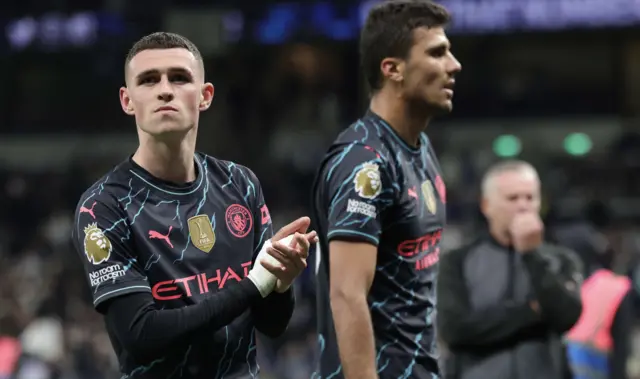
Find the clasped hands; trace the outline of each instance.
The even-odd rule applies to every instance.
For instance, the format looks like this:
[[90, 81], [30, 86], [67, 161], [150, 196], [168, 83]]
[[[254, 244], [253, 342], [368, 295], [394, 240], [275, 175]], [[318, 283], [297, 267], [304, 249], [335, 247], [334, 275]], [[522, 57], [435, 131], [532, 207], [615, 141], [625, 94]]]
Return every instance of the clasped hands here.
[[260, 264], [276, 278], [274, 290], [280, 293], [287, 291], [293, 283], [296, 277], [300, 275], [307, 266], [307, 260], [311, 244], [319, 242], [316, 231], [307, 232], [310, 225], [310, 219], [307, 217], [302, 217], [280, 229], [269, 241], [266, 241], [257, 258], [258, 263]]

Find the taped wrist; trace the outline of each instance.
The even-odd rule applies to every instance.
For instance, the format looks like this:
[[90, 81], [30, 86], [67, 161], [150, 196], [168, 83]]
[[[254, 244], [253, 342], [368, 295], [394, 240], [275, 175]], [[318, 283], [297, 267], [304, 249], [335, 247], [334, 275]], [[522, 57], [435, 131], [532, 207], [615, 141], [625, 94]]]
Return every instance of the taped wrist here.
[[[263, 298], [267, 296], [276, 288], [277, 278], [262, 265], [262, 260], [269, 262], [275, 266], [282, 267], [282, 265], [278, 260], [267, 253], [267, 249], [272, 246], [271, 240], [267, 240], [263, 245], [257, 257], [254, 266], [247, 276], [254, 284], [257, 287]], [[288, 246], [293, 239], [293, 235], [284, 238], [278, 241]]]

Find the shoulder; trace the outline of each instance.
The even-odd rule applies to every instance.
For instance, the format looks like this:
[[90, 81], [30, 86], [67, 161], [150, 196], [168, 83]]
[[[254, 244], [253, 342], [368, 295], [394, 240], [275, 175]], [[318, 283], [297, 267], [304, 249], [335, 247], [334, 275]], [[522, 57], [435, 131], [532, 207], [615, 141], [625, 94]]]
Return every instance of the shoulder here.
[[484, 245], [484, 241], [481, 239], [477, 239], [477, 240], [468, 244], [462, 246], [458, 248], [442, 253], [440, 257], [440, 263], [444, 262], [450, 264], [461, 264], [467, 258], [469, 254], [479, 249]]
[[[337, 146], [327, 157], [320, 171], [317, 186], [319, 191], [332, 197], [342, 194], [346, 196], [352, 191], [356, 192], [360, 198], [369, 199], [388, 199], [396, 194], [399, 188], [385, 156], [370, 147], [359, 142], [353, 142], [348, 144]], [[338, 200], [344, 196], [338, 196]]]
[[387, 156], [377, 147], [365, 144], [359, 141], [352, 141], [334, 144], [325, 157], [324, 174], [328, 180], [340, 168], [345, 172], [354, 174], [359, 170], [369, 168], [373, 168], [388, 173], [390, 169], [389, 160]]
[[542, 246], [541, 252], [547, 256], [551, 256], [551, 255], [555, 256], [563, 261], [568, 262], [580, 262], [580, 259], [577, 253], [570, 249], [566, 247], [553, 243], [545, 242]]
[[203, 161], [208, 166], [208, 171], [214, 175], [218, 176], [222, 175], [224, 177], [225, 181], [231, 184], [244, 186], [249, 185], [259, 185], [258, 179], [254, 172], [249, 168], [241, 164], [231, 161], [219, 159], [202, 153]]
[[118, 166], [108, 174], [99, 179], [82, 194], [78, 202], [74, 216], [74, 227], [72, 231], [72, 237], [75, 243], [82, 243], [83, 239], [87, 237], [87, 230], [92, 230], [101, 234], [108, 233], [122, 238], [122, 242], [126, 241], [130, 235], [128, 217], [126, 207], [132, 202], [135, 195], [131, 186], [132, 179], [130, 173]]
[[420, 138], [425, 150], [426, 150], [426, 154], [430, 156], [432, 160], [434, 160], [438, 165], [439, 167], [438, 156], [431, 140], [425, 132], [422, 132]]
[[578, 254], [572, 250], [563, 246], [548, 242], [543, 244], [542, 248], [539, 249], [544, 258], [553, 263], [557, 261], [556, 265], [560, 266], [560, 271], [575, 271], [582, 272], [583, 263]]
[[92, 209], [96, 204], [100, 204], [104, 206], [115, 210], [119, 207], [120, 199], [125, 198], [132, 188], [131, 186], [132, 176], [124, 164], [120, 164], [111, 171], [103, 176], [86, 189], [80, 197], [77, 206], [77, 213], [83, 210], [81, 208]]
[[365, 119], [361, 119], [352, 124], [339, 135], [332, 146], [333, 150], [351, 150], [355, 153], [360, 152], [364, 154], [368, 152], [387, 159], [388, 151], [383, 138], [385, 132], [380, 129], [381, 127], [374, 124], [371, 120]]
[[250, 168], [232, 161], [223, 160], [208, 156], [203, 155], [209, 167], [207, 171], [210, 176], [209, 181], [215, 183], [216, 191], [222, 191], [228, 195], [230, 199], [233, 199], [238, 203], [234, 205], [243, 204], [256, 212], [264, 201], [263, 191], [260, 183], [256, 175]]

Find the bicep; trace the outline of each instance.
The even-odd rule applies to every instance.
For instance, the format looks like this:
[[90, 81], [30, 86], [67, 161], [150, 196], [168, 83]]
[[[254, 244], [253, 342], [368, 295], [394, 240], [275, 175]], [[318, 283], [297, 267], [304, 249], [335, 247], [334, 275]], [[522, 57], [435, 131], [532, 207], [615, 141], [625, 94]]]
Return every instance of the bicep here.
[[334, 295], [346, 296], [357, 295], [367, 295], [371, 287], [374, 278], [377, 259], [377, 246], [364, 242], [353, 242], [341, 240], [332, 240], [329, 245], [330, 292]]

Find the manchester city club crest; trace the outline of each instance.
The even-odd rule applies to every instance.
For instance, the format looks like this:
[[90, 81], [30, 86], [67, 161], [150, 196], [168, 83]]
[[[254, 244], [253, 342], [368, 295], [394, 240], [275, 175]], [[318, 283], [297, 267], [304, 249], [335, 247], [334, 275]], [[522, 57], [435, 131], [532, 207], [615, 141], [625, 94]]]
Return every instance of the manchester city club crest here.
[[247, 236], [251, 230], [253, 225], [253, 218], [251, 212], [245, 207], [239, 204], [233, 204], [228, 207], [225, 213], [225, 218], [228, 229], [232, 235], [238, 238], [243, 238]]
[[427, 209], [431, 214], [435, 214], [437, 210], [437, 204], [436, 202], [434, 188], [430, 180], [426, 180], [422, 183], [421, 187], [425, 205]]
[[215, 244], [216, 238], [215, 233], [212, 227], [210, 219], [207, 215], [198, 215], [188, 219], [188, 225], [192, 244], [197, 248], [205, 253], [209, 253]]

